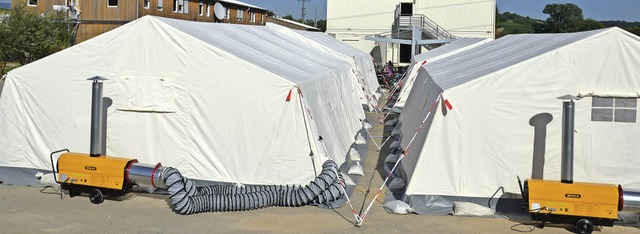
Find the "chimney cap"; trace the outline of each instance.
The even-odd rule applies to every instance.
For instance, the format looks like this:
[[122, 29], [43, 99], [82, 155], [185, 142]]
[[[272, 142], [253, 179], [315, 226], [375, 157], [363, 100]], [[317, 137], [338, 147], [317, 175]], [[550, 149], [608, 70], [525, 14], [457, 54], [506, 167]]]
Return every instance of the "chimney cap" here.
[[579, 100], [583, 98], [581, 97], [568, 94], [566, 95], [565, 95], [557, 97], [557, 99], [564, 100], [564, 101], [568, 101]]
[[91, 78], [86, 79], [89, 80], [98, 81], [103, 80], [107, 80], [109, 79], [99, 76], [95, 76]]

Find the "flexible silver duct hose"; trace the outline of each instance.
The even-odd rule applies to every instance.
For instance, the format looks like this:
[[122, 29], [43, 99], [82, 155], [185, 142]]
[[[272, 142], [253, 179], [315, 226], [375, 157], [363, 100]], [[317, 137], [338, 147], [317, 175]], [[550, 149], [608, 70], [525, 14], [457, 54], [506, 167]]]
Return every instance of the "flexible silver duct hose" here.
[[230, 211], [243, 211], [275, 206], [300, 206], [314, 204], [325, 204], [338, 200], [344, 195], [339, 187], [345, 182], [340, 173], [336, 174], [338, 167], [333, 161], [328, 161], [323, 164], [323, 170], [310, 184], [305, 186], [275, 185], [251, 185], [247, 186], [225, 185], [217, 185], [196, 187], [192, 181], [183, 177], [177, 169], [168, 167], [164, 174], [164, 182], [170, 195], [171, 203], [176, 211], [181, 214], [191, 214], [203, 212]]

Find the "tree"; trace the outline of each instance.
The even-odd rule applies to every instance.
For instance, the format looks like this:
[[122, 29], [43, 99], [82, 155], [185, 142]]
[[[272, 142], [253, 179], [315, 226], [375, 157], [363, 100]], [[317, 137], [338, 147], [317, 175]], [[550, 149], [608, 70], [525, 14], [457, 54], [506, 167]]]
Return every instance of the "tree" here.
[[624, 29], [636, 35], [640, 36], [640, 26], [635, 26], [626, 28]]
[[288, 15], [286, 15], [282, 17], [283, 19], [294, 20], [293, 16], [290, 14]]
[[267, 16], [274, 17], [275, 15], [275, 13], [269, 10], [268, 12], [267, 10]]
[[23, 4], [17, 4], [21, 6], [14, 7], [0, 22], [0, 38], [2, 38], [2, 43], [0, 43], [0, 74], [1, 76], [8, 62], [16, 62], [22, 65], [29, 63], [54, 53], [67, 47], [71, 38], [70, 27], [62, 12], [54, 12], [39, 16], [25, 8]]
[[599, 29], [605, 28], [605, 26], [604, 24], [593, 19], [589, 19], [591, 18], [584, 20], [581, 24], [579, 28], [580, 31], [585, 31]]
[[540, 23], [533, 26], [536, 33], [558, 33], [575, 32], [580, 31], [582, 24], [584, 20], [582, 9], [576, 5], [569, 3], [564, 4], [549, 4], [544, 7], [543, 13], [549, 14], [549, 16], [544, 23]]

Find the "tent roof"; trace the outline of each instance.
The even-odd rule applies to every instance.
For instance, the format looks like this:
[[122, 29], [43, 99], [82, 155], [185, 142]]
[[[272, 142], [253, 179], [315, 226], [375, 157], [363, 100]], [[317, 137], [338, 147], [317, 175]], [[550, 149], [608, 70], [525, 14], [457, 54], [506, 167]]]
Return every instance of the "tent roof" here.
[[[308, 29], [315, 30], [319, 30], [321, 29], [311, 26], [295, 21], [287, 19], [280, 17], [271, 17], [274, 19], [278, 21], [281, 21], [292, 24]], [[267, 24], [270, 24], [270, 22], [267, 22]]]
[[606, 32], [623, 30], [616, 27], [612, 28], [573, 33], [553, 34], [531, 34], [509, 35], [476, 48], [460, 53], [454, 57], [426, 65], [428, 73], [442, 89], [448, 89], [514, 65], [536, 57], [557, 49], [585, 39]]
[[323, 32], [301, 31], [297, 31], [295, 32], [307, 37], [313, 39], [326, 45], [332, 48], [334, 48], [346, 53], [352, 56], [363, 56], [367, 58], [371, 58], [371, 56], [363, 51], [359, 50], [339, 41]]
[[305, 43], [291, 38], [283, 37], [265, 27], [198, 22], [194, 22], [160, 17], [146, 16], [151, 20], [165, 23], [208, 44], [216, 47], [253, 64], [298, 84], [321, 77], [325, 74], [333, 72], [337, 67], [348, 66], [348, 63], [335, 60], [323, 59], [321, 55], [325, 55], [319, 50], [308, 47]]
[[463, 49], [473, 45], [484, 41], [491, 40], [487, 38], [461, 38], [436, 48], [415, 56], [414, 59], [416, 61], [429, 61], [430, 59], [439, 57], [456, 51], [460, 49]]

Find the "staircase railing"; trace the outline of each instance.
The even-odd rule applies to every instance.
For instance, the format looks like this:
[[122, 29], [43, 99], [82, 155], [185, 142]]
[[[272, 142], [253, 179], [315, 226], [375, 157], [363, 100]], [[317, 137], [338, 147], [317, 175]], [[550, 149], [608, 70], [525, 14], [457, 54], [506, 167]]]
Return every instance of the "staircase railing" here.
[[398, 36], [401, 34], [406, 35], [406, 32], [400, 32], [403, 31], [412, 30], [412, 27], [415, 26], [419, 29], [423, 30], [427, 34], [432, 37], [436, 39], [449, 39], [456, 38], [452, 34], [424, 15], [422, 14], [413, 14], [409, 15], [399, 14], [396, 9], [396, 16], [394, 22], [392, 26], [394, 34]]

